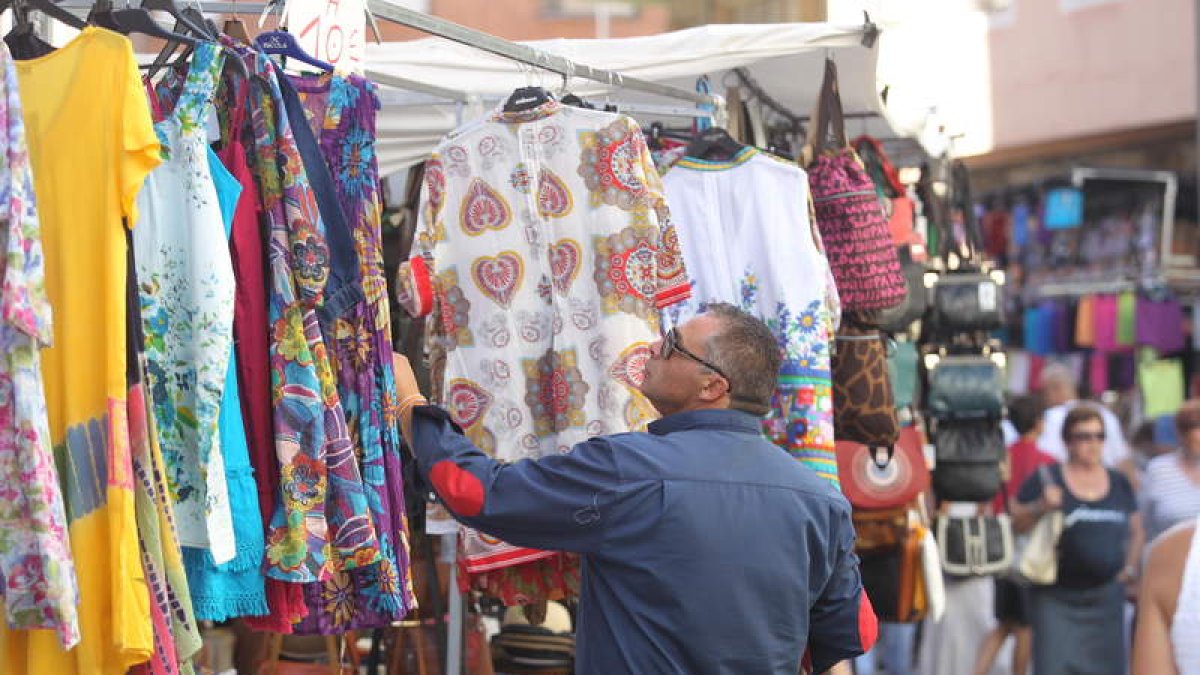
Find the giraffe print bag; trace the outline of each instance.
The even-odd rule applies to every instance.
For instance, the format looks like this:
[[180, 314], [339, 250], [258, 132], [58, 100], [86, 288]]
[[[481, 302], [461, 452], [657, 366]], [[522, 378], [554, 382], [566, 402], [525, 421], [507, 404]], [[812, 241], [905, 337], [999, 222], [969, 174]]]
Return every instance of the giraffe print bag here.
[[834, 408], [835, 436], [838, 440], [854, 441], [872, 448], [892, 448], [900, 434], [896, 415], [894, 397], [889, 376], [886, 339], [879, 331], [860, 327], [845, 319], [835, 338], [832, 359], [832, 377]]

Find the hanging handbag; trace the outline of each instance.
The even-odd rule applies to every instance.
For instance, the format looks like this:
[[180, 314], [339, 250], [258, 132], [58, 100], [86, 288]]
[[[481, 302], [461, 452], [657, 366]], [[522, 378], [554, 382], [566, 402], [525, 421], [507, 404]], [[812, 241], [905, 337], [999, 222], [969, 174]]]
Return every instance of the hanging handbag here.
[[[1020, 577], [1032, 584], [1041, 585], [1052, 585], [1057, 581], [1058, 561], [1058, 547], [1064, 525], [1064, 517], [1061, 509], [1055, 509], [1042, 515], [1029, 534], [1017, 564], [1017, 570]], [[1052, 472], [1044, 465], [1038, 468], [1040, 479], [1043, 486], [1055, 481]]]
[[930, 319], [934, 329], [941, 335], [972, 331], [988, 331], [1003, 327], [1005, 320], [1004, 305], [1001, 286], [991, 275], [980, 272], [955, 272], [940, 276], [933, 290], [933, 300]]
[[928, 374], [928, 388], [927, 407], [930, 415], [943, 420], [968, 419], [988, 419], [999, 420], [1003, 416], [1005, 383], [1001, 369], [990, 357], [977, 355], [943, 356]]
[[924, 245], [923, 239], [914, 231], [914, 204], [908, 196], [896, 170], [890, 161], [881, 143], [873, 137], [862, 135], [855, 139], [852, 144], [873, 182], [888, 224], [894, 245], [903, 249], [914, 244]]
[[916, 320], [923, 318], [929, 306], [929, 290], [925, 284], [926, 266], [924, 262], [916, 261], [912, 253], [913, 247], [905, 245], [899, 248], [898, 253], [906, 288], [905, 299], [895, 306], [878, 312], [877, 324], [883, 331], [894, 334], [906, 332]]
[[993, 499], [1002, 487], [1002, 472], [1001, 465], [1007, 453], [999, 423], [994, 420], [965, 420], [949, 422], [938, 420], [933, 433], [936, 461], [932, 476], [933, 489], [938, 498], [948, 501], [981, 502]]
[[919, 621], [924, 618], [928, 605], [923, 558], [923, 540], [929, 536], [927, 530], [910, 515], [910, 508], [906, 506], [898, 510], [892, 529], [896, 534], [894, 543], [887, 547], [876, 547], [860, 551], [860, 573], [863, 585], [877, 617], [883, 621], [908, 623]]
[[891, 342], [891, 347], [888, 353], [889, 378], [892, 385], [894, 404], [898, 411], [911, 410], [917, 397], [917, 387], [919, 371], [919, 356], [916, 344], [912, 342], [895, 340]]
[[843, 493], [855, 509], [879, 509], [892, 508], [908, 504], [929, 487], [930, 477], [923, 453], [924, 437], [916, 426], [903, 427], [892, 451], [868, 447], [861, 444], [842, 440], [835, 442], [839, 476]]
[[854, 441], [872, 448], [889, 448], [896, 442], [899, 432], [894, 399], [889, 378], [885, 339], [877, 330], [862, 328], [845, 318], [835, 337], [832, 358], [832, 383], [834, 406], [835, 437], [844, 440]]
[[985, 515], [965, 516], [939, 515], [936, 525], [936, 532], [943, 570], [948, 574], [964, 577], [1006, 574], [1013, 567], [1014, 553], [1014, 542], [1010, 519], [1007, 513], [993, 516]]
[[945, 610], [946, 600], [944, 581], [939, 548], [935, 537], [927, 532], [922, 541], [922, 561], [923, 575], [927, 605], [927, 616], [936, 622], [941, 620]]
[[[904, 299], [905, 285], [895, 247], [872, 182], [856, 153], [847, 142], [834, 62], [827, 59], [824, 79], [810, 136], [808, 152], [812, 158], [807, 170], [817, 223], [826, 251], [843, 309], [847, 313], [870, 312], [895, 306]], [[826, 148], [830, 129], [836, 137], [837, 147]]]

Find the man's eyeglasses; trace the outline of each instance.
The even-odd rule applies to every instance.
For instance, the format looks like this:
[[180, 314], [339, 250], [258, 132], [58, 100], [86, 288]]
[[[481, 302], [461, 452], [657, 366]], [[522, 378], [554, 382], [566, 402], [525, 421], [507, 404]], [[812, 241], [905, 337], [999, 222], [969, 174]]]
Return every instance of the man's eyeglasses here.
[[1071, 441], [1082, 442], [1092, 441], [1099, 442], [1103, 442], [1106, 438], [1106, 434], [1103, 432], [1075, 432], [1070, 434]]
[[670, 359], [673, 354], [677, 352], [714, 372], [729, 382], [729, 377], [717, 366], [693, 353], [682, 346], [680, 335], [677, 328], [671, 328], [663, 337], [659, 356], [664, 360]]

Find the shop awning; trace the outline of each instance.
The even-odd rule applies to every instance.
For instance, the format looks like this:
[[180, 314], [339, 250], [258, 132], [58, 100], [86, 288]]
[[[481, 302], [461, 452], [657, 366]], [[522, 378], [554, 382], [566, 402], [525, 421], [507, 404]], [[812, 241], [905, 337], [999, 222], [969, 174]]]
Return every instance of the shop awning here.
[[[577, 62], [643, 79], [692, 89], [698, 76], [709, 75], [715, 93], [724, 93], [725, 85], [737, 82], [730, 71], [741, 67], [772, 98], [798, 116], [810, 115], [820, 87], [825, 56], [836, 60], [845, 113], [868, 116], [846, 120], [848, 135], [865, 133], [884, 138], [909, 137], [917, 131], [898, 128], [889, 117], [879, 93], [881, 88], [876, 75], [878, 45], [863, 46], [864, 26], [796, 23], [750, 25], [711, 25], [651, 36], [613, 39], [560, 39], [524, 43]], [[385, 87], [378, 125], [378, 153], [383, 176], [423, 161], [443, 135], [462, 122], [477, 118], [518, 87], [536, 84], [556, 91], [563, 85], [560, 75], [539, 72], [500, 57], [437, 37], [367, 46], [366, 75], [380, 82], [406, 82], [405, 89]], [[585, 80], [570, 81], [569, 91], [602, 104], [605, 94], [617, 101], [684, 107], [690, 105]], [[438, 99], [459, 98], [460, 105], [437, 103]], [[675, 117], [675, 124], [687, 123]]]

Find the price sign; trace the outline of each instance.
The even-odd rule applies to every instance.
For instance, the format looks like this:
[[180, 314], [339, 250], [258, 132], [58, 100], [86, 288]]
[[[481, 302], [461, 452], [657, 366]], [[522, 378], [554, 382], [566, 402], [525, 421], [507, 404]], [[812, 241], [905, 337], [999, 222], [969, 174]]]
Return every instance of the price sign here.
[[361, 73], [363, 69], [365, 49], [365, 21], [364, 0], [292, 0], [287, 11], [289, 29], [308, 53], [341, 69]]

